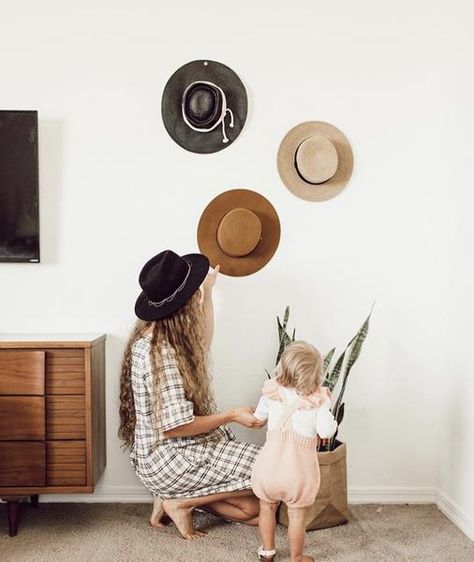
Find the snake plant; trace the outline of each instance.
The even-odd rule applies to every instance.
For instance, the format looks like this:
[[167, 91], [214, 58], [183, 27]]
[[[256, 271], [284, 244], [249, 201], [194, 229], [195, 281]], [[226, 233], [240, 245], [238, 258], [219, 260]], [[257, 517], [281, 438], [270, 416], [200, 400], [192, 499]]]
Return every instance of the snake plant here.
[[[369, 329], [369, 324], [373, 308], [359, 330], [349, 342], [342, 353], [338, 358], [332, 367], [332, 361], [336, 348], [332, 348], [324, 357], [323, 364], [323, 386], [327, 386], [332, 393], [342, 375], [342, 381], [340, 391], [332, 409], [333, 414], [337, 421], [339, 427], [344, 417], [345, 404], [342, 400], [344, 395], [349, 375], [360, 354]], [[288, 344], [295, 340], [295, 331], [294, 329], [291, 338], [287, 332], [287, 327], [290, 310], [289, 306], [286, 306], [282, 323], [277, 316], [277, 322], [279, 342], [279, 346], [276, 361], [277, 365], [283, 352]], [[329, 451], [335, 449], [337, 432], [324, 446], [320, 446], [320, 451]], [[266, 374], [270, 377], [268, 370]]]

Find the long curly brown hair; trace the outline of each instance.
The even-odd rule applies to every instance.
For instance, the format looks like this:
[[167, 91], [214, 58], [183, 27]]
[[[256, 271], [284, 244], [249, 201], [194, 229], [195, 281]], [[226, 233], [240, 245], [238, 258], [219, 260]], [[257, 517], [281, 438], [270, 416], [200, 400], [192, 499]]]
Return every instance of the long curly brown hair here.
[[150, 356], [152, 368], [153, 386], [154, 421], [158, 441], [161, 437], [160, 395], [163, 373], [163, 355], [166, 351], [161, 342], [165, 341], [175, 351], [179, 369], [183, 382], [186, 398], [194, 404], [194, 414], [199, 416], [208, 415], [215, 411], [215, 403], [208, 368], [207, 353], [205, 343], [205, 320], [198, 289], [185, 305], [166, 318], [151, 322], [141, 320], [137, 321], [126, 345], [122, 365], [120, 391], [120, 425], [118, 434], [125, 447], [132, 447], [134, 440], [136, 417], [131, 377], [132, 363], [132, 347], [135, 342], [146, 335], [151, 334]]

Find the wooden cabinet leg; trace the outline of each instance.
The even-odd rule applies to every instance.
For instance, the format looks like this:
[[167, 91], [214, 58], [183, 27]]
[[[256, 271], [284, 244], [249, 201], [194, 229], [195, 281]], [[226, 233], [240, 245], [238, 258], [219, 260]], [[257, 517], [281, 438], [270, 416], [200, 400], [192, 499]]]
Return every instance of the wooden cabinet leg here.
[[31, 499], [30, 503], [31, 507], [36, 508], [38, 507], [39, 499], [39, 495], [35, 494], [37, 495], [33, 495], [29, 498]]
[[9, 528], [9, 534], [11, 537], [16, 536], [18, 530], [19, 502], [18, 500], [11, 500], [13, 501], [7, 500], [7, 508]]

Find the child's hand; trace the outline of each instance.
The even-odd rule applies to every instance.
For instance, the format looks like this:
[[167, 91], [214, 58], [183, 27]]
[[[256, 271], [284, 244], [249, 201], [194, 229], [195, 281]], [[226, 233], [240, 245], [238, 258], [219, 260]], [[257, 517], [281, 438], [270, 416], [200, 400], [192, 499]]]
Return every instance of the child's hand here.
[[241, 425], [248, 428], [255, 429], [260, 428], [264, 426], [266, 422], [258, 419], [253, 415], [254, 409], [249, 407], [240, 407], [242, 408], [237, 408], [231, 411], [231, 421], [232, 421]]

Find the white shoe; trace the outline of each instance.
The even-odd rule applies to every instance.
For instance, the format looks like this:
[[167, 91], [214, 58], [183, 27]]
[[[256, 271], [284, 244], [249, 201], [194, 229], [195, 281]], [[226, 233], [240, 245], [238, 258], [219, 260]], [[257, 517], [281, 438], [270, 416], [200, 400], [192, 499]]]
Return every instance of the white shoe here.
[[258, 554], [259, 560], [264, 560], [268, 562], [272, 562], [276, 553], [276, 549], [270, 550], [265, 550], [261, 545], [258, 549]]

